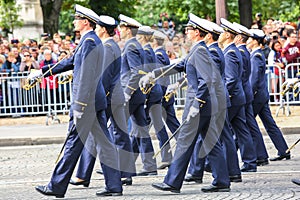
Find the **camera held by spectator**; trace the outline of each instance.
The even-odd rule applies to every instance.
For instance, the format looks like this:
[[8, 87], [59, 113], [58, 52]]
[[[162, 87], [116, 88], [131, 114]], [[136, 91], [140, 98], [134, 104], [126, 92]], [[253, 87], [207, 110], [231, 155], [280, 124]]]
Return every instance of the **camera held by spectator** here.
[[42, 38], [46, 38], [52, 36], [48, 33], [42, 33], [41, 36]]

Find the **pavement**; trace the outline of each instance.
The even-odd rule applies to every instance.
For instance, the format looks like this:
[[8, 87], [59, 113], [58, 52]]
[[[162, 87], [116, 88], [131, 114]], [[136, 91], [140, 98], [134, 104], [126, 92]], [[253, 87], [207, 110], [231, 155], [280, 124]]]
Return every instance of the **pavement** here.
[[[300, 187], [290, 182], [292, 178], [300, 178], [300, 171], [299, 167], [300, 159], [300, 146], [296, 146], [291, 152], [292, 158], [289, 160], [278, 161], [272, 162], [268, 165], [258, 167], [258, 172], [246, 173], [242, 173], [243, 182], [239, 183], [231, 183], [231, 192], [205, 193], [201, 192], [201, 187], [209, 185], [212, 180], [211, 174], [205, 172], [202, 184], [184, 183], [180, 194], [160, 191], [152, 188], [151, 184], [162, 182], [168, 170], [158, 170], [158, 176], [138, 177], [133, 177], [133, 186], [123, 186], [123, 197], [108, 197], [103, 199], [115, 199], [113, 200], [134, 199], [140, 200], [155, 199], [162, 200], [187, 199], [236, 200], [256, 200], [275, 199], [284, 200], [288, 199], [293, 200], [300, 199]], [[34, 190], [36, 185], [46, 185], [49, 181], [55, 165], [55, 161], [61, 148], [62, 144], [49, 144], [45, 145], [15, 146], [0, 147], [0, 200], [11, 200], [11, 199], [24, 200], [55, 199], [52, 197], [44, 196]], [[70, 200], [101, 199], [94, 194], [99, 190], [103, 189], [105, 184], [103, 176], [93, 172], [90, 186], [87, 188], [80, 186], [69, 185], [65, 198]], [[265, 136], [264, 138], [269, 156], [272, 157], [276, 155], [276, 150], [269, 137]], [[290, 134], [285, 136], [287, 143], [291, 144], [300, 137], [300, 134]], [[136, 162], [137, 172], [142, 168], [140, 157]], [[153, 145], [156, 153], [158, 149], [158, 141], [153, 139]], [[100, 168], [100, 164], [96, 161], [95, 170]], [[156, 162], [160, 163], [160, 157], [158, 157]], [[171, 140], [171, 145], [175, 142]]]
[[[0, 200], [21, 199], [29, 200], [42, 199], [53, 199], [53, 197], [46, 197], [36, 192], [34, 188], [37, 185], [45, 185], [49, 181], [55, 165], [55, 161], [60, 150], [67, 133], [67, 121], [62, 120], [62, 124], [53, 123], [48, 126], [44, 125], [44, 117], [41, 123], [27, 124], [21, 122], [26, 120], [21, 118], [9, 123], [5, 124], [5, 119], [0, 117]], [[205, 173], [203, 179], [203, 184], [198, 184], [184, 183], [180, 194], [176, 194], [168, 192], [159, 191], [151, 187], [151, 183], [162, 182], [168, 170], [159, 170], [158, 176], [140, 177], [133, 177], [133, 186], [123, 186], [123, 197], [109, 197], [104, 199], [168, 199], [172, 200], [177, 199], [232, 199], [236, 200], [243, 199], [259, 199], [257, 200], [274, 199], [300, 199], [300, 187], [290, 182], [292, 178], [300, 178], [300, 143], [291, 150], [291, 159], [287, 160], [272, 162], [268, 165], [258, 167], [258, 171], [254, 173], [242, 173], [243, 183], [231, 183], [231, 192], [209, 193], [209, 194], [201, 192], [201, 187], [211, 184], [212, 178], [211, 173]], [[64, 199], [100, 199], [94, 194], [99, 190], [104, 188], [104, 180], [102, 176], [94, 172], [92, 176], [91, 183], [88, 188], [70, 185]], [[298, 111], [292, 110], [292, 116], [286, 117], [281, 113], [278, 117], [274, 117], [278, 125], [282, 130], [289, 147], [293, 144], [300, 138], [299, 117]], [[264, 133], [263, 135], [269, 157], [275, 156], [277, 152], [269, 136]], [[153, 139], [154, 152], [158, 152], [158, 141]], [[138, 172], [142, 167], [141, 161], [139, 157], [136, 163]], [[101, 168], [97, 161], [95, 169]], [[160, 157], [158, 157], [156, 162], [160, 163]], [[171, 146], [176, 141], [171, 140]], [[273, 113], [275, 108], [271, 108]], [[263, 131], [261, 122], [259, 123]]]
[[[65, 140], [67, 133], [68, 119], [69, 119], [67, 115], [58, 115], [58, 119], [60, 119], [60, 124], [56, 121], [50, 119], [49, 126], [45, 125], [46, 116], [33, 117], [13, 118], [0, 118], [0, 146], [8, 146], [31, 145], [52, 144], [56, 144], [61, 143]], [[300, 133], [300, 106], [291, 106], [290, 108], [291, 114], [286, 117], [287, 111], [283, 114], [283, 110], [279, 110], [277, 118], [276, 115], [276, 110], [279, 108], [276, 106], [271, 106], [271, 109], [274, 119], [284, 135], [295, 134]], [[257, 118], [261, 131], [263, 135], [267, 135], [267, 134], [259, 118]], [[177, 110], [177, 115], [179, 120], [181, 118], [182, 110]], [[155, 138], [153, 128], [152, 131], [153, 138]]]

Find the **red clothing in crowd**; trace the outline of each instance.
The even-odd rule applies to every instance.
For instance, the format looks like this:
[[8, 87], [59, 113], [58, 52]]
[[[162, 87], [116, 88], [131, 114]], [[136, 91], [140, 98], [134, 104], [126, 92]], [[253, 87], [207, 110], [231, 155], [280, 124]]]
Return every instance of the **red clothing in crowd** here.
[[284, 57], [285, 57], [288, 63], [295, 63], [297, 62], [297, 58], [300, 57], [300, 42], [297, 41], [294, 45], [291, 45], [290, 43], [284, 48], [282, 52]]
[[[40, 85], [41, 85], [41, 88], [46, 89], [48, 85], [50, 88], [51, 89], [58, 88], [58, 83], [57, 79], [54, 79], [54, 76], [49, 76], [47, 77], [42, 79], [42, 81]], [[51, 64], [53, 64], [57, 62], [51, 59], [51, 61], [41, 61], [40, 65], [40, 69], [41, 68], [46, 65]]]

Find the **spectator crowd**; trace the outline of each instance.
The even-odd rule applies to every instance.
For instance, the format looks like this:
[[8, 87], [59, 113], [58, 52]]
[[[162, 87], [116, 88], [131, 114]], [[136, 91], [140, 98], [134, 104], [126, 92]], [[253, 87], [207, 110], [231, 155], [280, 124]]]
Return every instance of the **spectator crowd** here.
[[[73, 35], [69, 33], [63, 36], [58, 33], [51, 35], [46, 33], [41, 35], [40, 40], [26, 38], [22, 40], [16, 39], [9, 40], [0, 36], [0, 72], [2, 78], [4, 73], [9, 75], [13, 72], [29, 72], [33, 69], [39, 69], [45, 65], [55, 63], [73, 51], [80, 40], [80, 35], [77, 31]], [[299, 62], [300, 52], [300, 15], [298, 19], [298, 23], [294, 22], [284, 22], [270, 18], [264, 21], [261, 13], [257, 13], [253, 22], [251, 28], [255, 28], [262, 29], [266, 35], [263, 50], [265, 54], [267, 64], [270, 66], [278, 66], [270, 69], [271, 76], [270, 81], [270, 91], [275, 93], [279, 92], [280, 86], [279, 78], [284, 83], [285, 72], [285, 68], [288, 64]], [[160, 14], [160, 18], [157, 24], [152, 25], [152, 29], [157, 29], [164, 33], [168, 38], [164, 45], [166, 52], [171, 60], [184, 57], [188, 54], [192, 43], [186, 39], [184, 31], [176, 30], [176, 25], [166, 12]], [[53, 82], [53, 76], [42, 81], [41, 88], [45, 88], [48, 83], [51, 89], [58, 87], [57, 82]], [[120, 33], [116, 30], [117, 34], [113, 37], [118, 43], [121, 49], [125, 43], [120, 37]], [[3, 102], [3, 90], [6, 89], [2, 86], [0, 89], [0, 102]], [[295, 76], [296, 70], [287, 72], [289, 77]], [[280, 97], [272, 96], [270, 101], [278, 101]]]

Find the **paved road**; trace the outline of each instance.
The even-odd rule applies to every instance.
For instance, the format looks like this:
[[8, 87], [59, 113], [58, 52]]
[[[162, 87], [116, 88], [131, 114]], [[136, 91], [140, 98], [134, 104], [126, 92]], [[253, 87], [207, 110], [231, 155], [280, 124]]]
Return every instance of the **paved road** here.
[[[227, 193], [217, 193], [207, 194], [200, 191], [202, 186], [210, 184], [212, 179], [209, 173], [205, 174], [203, 184], [184, 184], [180, 194], [173, 194], [156, 190], [151, 187], [151, 182], [163, 182], [163, 177], [166, 173], [166, 170], [160, 170], [158, 176], [146, 177], [134, 177], [132, 186], [124, 186], [124, 196], [120, 197], [115, 197], [112, 199], [210, 199], [232, 199], [236, 200], [241, 199], [300, 199], [300, 187], [291, 183], [291, 178], [300, 178], [300, 145], [292, 150], [292, 159], [287, 161], [282, 161], [272, 162], [266, 166], [259, 167], [257, 173], [247, 173], [243, 174], [243, 183], [233, 183], [231, 186], [231, 192]], [[0, 199], [23, 199], [27, 200], [44, 199], [54, 199], [51, 197], [45, 197], [35, 191], [34, 186], [42, 184], [47, 184], [51, 175], [57, 155], [61, 148], [61, 144], [51, 144], [49, 145], [17, 146], [7, 147], [0, 147]], [[103, 176], [94, 173], [89, 188], [70, 186], [66, 194], [66, 199], [100, 199], [95, 194], [97, 190], [103, 189], [104, 183]], [[266, 136], [265, 140], [270, 157], [275, 155], [276, 151], [268, 136]], [[289, 146], [300, 137], [300, 134], [291, 134], [285, 136]], [[137, 168], [141, 169], [140, 160], [138, 160]], [[154, 144], [157, 151], [158, 144], [155, 139]], [[95, 166], [99, 169], [99, 163]]]

